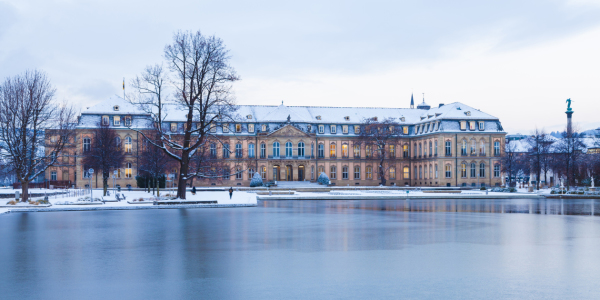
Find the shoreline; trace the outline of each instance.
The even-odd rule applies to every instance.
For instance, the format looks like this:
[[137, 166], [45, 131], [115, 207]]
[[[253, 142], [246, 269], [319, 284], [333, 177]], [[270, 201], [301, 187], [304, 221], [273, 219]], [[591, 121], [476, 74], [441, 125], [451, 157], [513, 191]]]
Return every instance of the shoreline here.
[[154, 205], [148, 204], [149, 205], [116, 206], [89, 206], [75, 207], [71, 206], [67, 207], [55, 207], [25, 208], [9, 209], [5, 213], [16, 213], [39, 212], [48, 212], [71, 211], [89, 211], [112, 210], [134, 210], [157, 209], [170, 209], [193, 208], [222, 208], [245, 207], [256, 207], [258, 204], [246, 203], [241, 203], [237, 204], [197, 204], [175, 205]]

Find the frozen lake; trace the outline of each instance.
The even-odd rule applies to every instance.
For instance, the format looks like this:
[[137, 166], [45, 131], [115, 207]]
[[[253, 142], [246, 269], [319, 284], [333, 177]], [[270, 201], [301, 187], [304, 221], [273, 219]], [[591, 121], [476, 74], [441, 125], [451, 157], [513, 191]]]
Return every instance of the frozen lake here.
[[600, 299], [600, 200], [535, 200], [285, 201], [259, 201], [258, 207], [250, 208], [24, 213], [0, 215], [0, 299], [344, 299]]

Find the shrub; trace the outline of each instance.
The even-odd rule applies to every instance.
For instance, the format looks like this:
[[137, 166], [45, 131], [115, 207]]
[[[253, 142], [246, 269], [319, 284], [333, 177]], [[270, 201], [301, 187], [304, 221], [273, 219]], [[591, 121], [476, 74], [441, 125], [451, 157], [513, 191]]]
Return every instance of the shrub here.
[[486, 187], [481, 187], [480, 190], [486, 190]]
[[14, 200], [7, 202], [7, 205], [15, 205], [18, 203]]
[[262, 178], [258, 172], [255, 172], [253, 176], [250, 183], [250, 187], [256, 187], [263, 186], [263, 183]]
[[517, 189], [513, 187], [510, 187], [509, 190], [509, 192], [514, 193], [512, 192], [517, 192]]
[[317, 181], [319, 184], [328, 185], [330, 181], [329, 177], [323, 172], [321, 172], [318, 177]]

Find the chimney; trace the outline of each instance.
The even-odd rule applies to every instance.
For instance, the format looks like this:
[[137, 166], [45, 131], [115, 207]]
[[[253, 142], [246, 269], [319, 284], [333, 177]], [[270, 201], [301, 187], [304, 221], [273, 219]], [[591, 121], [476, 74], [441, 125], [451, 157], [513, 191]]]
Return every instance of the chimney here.
[[444, 103], [440, 103], [438, 108], [442, 107], [443, 105], [444, 107]]

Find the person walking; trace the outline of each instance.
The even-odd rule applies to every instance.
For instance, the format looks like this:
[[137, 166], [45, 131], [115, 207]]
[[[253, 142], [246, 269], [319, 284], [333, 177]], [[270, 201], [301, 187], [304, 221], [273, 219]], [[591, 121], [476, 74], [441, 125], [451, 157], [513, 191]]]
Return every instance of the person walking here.
[[229, 192], [230, 200], [232, 198], [233, 190], [232, 186], [231, 188], [230, 186]]

